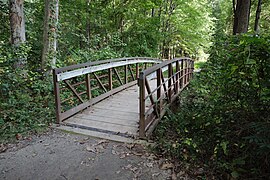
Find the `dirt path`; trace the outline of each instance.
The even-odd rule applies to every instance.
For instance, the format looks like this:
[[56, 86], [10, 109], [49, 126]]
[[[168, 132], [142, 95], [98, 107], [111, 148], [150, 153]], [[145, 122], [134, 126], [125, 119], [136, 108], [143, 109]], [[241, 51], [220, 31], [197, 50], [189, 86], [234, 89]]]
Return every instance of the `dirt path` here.
[[104, 140], [78, 135], [66, 133], [57, 130], [53, 130], [41, 136], [36, 136], [23, 140], [16, 144], [10, 145], [9, 149], [5, 152], [0, 154], [0, 179], [50, 179], [83, 179], [110, 180], [115, 179], [119, 180], [140, 179], [162, 179], [162, 180], [171, 178], [171, 171], [164, 160], [161, 160], [154, 155], [148, 152], [140, 145], [131, 145]]

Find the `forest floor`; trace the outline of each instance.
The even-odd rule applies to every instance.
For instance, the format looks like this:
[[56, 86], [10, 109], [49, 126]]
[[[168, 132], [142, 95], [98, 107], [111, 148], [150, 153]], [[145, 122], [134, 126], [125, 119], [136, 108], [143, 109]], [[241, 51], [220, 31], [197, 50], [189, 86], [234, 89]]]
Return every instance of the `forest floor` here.
[[[0, 179], [66, 179], [93, 179], [98, 180], [115, 179], [119, 180], [136, 179], [174, 179], [177, 177], [172, 177], [172, 164], [161, 158], [153, 154], [144, 146], [136, 144], [127, 144], [114, 142], [85, 136], [76, 134], [72, 134], [53, 129], [41, 135], [34, 135], [30, 137], [23, 138], [17, 142], [0, 146], [0, 170]], [[180, 179], [189, 179], [182, 172]]]

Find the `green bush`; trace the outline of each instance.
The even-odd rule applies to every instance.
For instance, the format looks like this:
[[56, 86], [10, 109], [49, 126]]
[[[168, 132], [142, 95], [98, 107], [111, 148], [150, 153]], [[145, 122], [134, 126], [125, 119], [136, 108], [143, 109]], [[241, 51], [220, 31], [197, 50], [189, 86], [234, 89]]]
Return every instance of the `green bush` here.
[[199, 75], [196, 75], [193, 81], [181, 97], [180, 111], [175, 115], [168, 115], [162, 122], [155, 132], [155, 135], [159, 142], [158, 150], [165, 152], [174, 159], [183, 160], [200, 164], [204, 164], [209, 169], [214, 170], [215, 175], [219, 177], [228, 178], [228, 176], [236, 178], [256, 178], [263, 179], [269, 177], [270, 133], [270, 38], [248, 35], [243, 36], [225, 37], [215, 44], [212, 50], [209, 61], [204, 65], [203, 70]]
[[1, 55], [0, 60], [1, 65], [0, 70], [0, 138], [0, 142], [3, 142], [11, 138], [15, 138], [15, 134], [26, 134], [30, 132], [34, 132], [48, 127], [48, 123], [52, 122], [54, 115], [54, 104], [53, 99], [51, 77], [43, 77], [41, 73], [31, 70], [31, 63], [23, 69], [15, 69], [14, 64], [18, 58], [24, 58], [27, 62], [28, 54], [31, 48], [26, 44], [19, 47], [0, 46]]

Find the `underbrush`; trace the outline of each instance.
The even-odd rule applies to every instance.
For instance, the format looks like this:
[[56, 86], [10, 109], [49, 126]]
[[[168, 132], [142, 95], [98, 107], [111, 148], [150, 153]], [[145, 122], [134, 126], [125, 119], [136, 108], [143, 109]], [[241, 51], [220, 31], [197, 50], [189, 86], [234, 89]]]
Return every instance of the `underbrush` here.
[[52, 122], [54, 118], [54, 112], [53, 89], [51, 79], [50, 77], [43, 76], [41, 72], [39, 72], [28, 65], [28, 66], [23, 69], [18, 68], [14, 68], [14, 62], [19, 58], [27, 59], [29, 54], [30, 48], [27, 44], [20, 46], [20, 49], [16, 49], [8, 46], [0, 46], [1, 55], [0, 60], [1, 65], [0, 70], [0, 143], [6, 142], [16, 138], [20, 138], [24, 135], [35, 132], [42, 131], [48, 127], [48, 124]]
[[176, 162], [185, 162], [186, 165], [201, 168], [201, 173], [195, 177], [203, 179], [211, 177], [223, 179], [239, 178], [240, 179], [267, 179], [270, 175], [270, 94], [270, 37], [257, 37], [246, 35], [245, 36], [225, 37], [213, 47], [209, 61], [202, 67], [202, 71], [196, 75], [188, 88], [182, 93], [178, 112], [174, 114], [170, 113], [163, 119], [154, 133], [154, 137], [158, 143], [156, 150]]

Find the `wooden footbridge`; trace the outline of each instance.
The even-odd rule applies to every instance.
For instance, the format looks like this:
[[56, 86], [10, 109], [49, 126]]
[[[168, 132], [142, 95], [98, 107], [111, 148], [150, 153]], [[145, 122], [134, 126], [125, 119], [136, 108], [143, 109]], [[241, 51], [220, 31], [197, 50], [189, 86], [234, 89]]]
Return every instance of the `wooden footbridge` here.
[[153, 130], [159, 121], [164, 115], [167, 109], [177, 98], [182, 90], [188, 85], [193, 73], [194, 62], [189, 58], [178, 58], [171, 60], [162, 61], [158, 59], [141, 57], [123, 58], [91, 62], [54, 69], [53, 73], [57, 123], [61, 124], [61, 127], [67, 127], [71, 130], [89, 131], [109, 136], [112, 135], [127, 138], [146, 138]]

